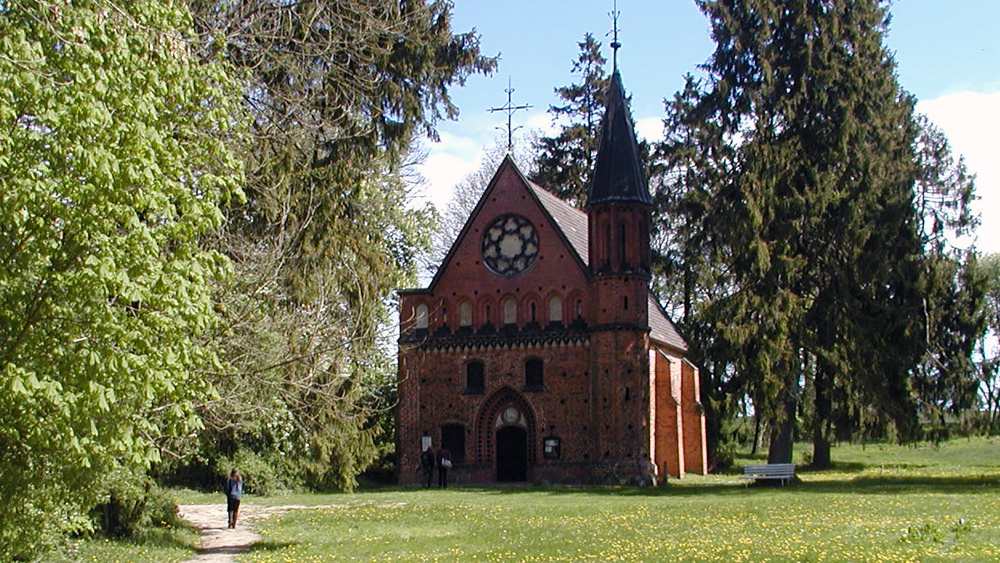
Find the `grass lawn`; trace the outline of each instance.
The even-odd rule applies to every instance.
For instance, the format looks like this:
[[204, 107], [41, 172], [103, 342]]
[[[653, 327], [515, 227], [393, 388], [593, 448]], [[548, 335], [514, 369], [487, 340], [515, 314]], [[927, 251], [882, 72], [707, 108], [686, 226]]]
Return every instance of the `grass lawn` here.
[[776, 561], [913, 562], [1000, 561], [1000, 439], [959, 439], [936, 447], [841, 446], [834, 449], [835, 469], [800, 473], [802, 483], [782, 488], [744, 488], [736, 474], [687, 477], [658, 488], [457, 488], [446, 491], [394, 490], [364, 492], [351, 495], [305, 495], [247, 499], [250, 503], [334, 505], [272, 517], [259, 526], [265, 541], [237, 559], [242, 563], [335, 561], [458, 562], [499, 561], [721, 561]]
[[68, 540], [53, 552], [46, 554], [43, 560], [47, 563], [137, 563], [141, 562], [172, 563], [181, 563], [189, 560], [197, 554], [194, 548], [198, 541], [198, 537], [195, 531], [188, 529], [169, 529], [161, 528], [148, 533], [143, 537], [132, 540], [110, 540], [104, 539]]

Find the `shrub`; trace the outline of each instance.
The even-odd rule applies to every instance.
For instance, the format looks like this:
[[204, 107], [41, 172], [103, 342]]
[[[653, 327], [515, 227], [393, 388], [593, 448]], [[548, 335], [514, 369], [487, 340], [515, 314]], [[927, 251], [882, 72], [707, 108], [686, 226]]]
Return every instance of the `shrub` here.
[[302, 483], [302, 476], [299, 470], [283, 456], [279, 454], [258, 453], [247, 449], [239, 449], [230, 457], [219, 458], [216, 462], [216, 472], [220, 477], [219, 487], [221, 491], [221, 483], [234, 467], [239, 470], [244, 480], [244, 490], [249, 493], [263, 495], [273, 494], [295, 490]]
[[120, 470], [109, 475], [104, 483], [106, 488], [103, 501], [93, 509], [92, 514], [96, 530], [108, 537], [117, 538], [125, 537], [133, 538], [143, 531], [164, 525], [177, 526], [180, 522], [176, 505], [169, 494], [157, 486], [153, 480], [144, 474], [133, 474]]

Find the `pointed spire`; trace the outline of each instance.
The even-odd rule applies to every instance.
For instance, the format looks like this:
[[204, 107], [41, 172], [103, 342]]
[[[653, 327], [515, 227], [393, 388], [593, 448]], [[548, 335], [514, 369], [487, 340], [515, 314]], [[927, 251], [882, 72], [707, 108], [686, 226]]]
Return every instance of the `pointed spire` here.
[[617, 9], [617, 0], [615, 0], [613, 10], [610, 15], [613, 21], [613, 40], [610, 45], [613, 51], [613, 73], [618, 72], [618, 64], [617, 59], [618, 49], [622, 46], [618, 39], [618, 18], [620, 13]]
[[633, 125], [628, 110], [624, 89], [619, 72], [615, 70], [612, 76], [606, 100], [606, 108], [603, 120], [600, 140], [589, 198], [587, 206], [610, 201], [637, 202], [647, 204], [652, 203], [640, 161], [638, 147]]

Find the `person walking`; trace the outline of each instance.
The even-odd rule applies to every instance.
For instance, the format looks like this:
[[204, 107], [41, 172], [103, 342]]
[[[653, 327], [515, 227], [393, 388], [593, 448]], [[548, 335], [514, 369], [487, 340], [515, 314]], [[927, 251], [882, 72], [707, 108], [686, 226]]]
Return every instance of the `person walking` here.
[[448, 471], [452, 466], [451, 452], [447, 448], [441, 447], [437, 453], [437, 466], [439, 478], [439, 488], [447, 488], [447, 477]]
[[233, 468], [223, 487], [223, 491], [227, 498], [228, 528], [232, 529], [236, 527], [237, 520], [243, 491], [243, 481], [238, 469]]
[[430, 445], [424, 449], [421, 455], [421, 468], [423, 472], [423, 480], [425, 488], [431, 488], [433, 473], [435, 462], [435, 455]]

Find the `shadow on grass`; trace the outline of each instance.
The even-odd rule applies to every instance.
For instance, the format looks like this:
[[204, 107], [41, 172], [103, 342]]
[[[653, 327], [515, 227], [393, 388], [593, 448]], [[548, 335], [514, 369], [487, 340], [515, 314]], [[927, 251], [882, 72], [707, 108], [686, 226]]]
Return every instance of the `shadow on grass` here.
[[259, 541], [251, 545], [243, 553], [265, 552], [269, 552], [282, 550], [297, 546], [299, 542], [260, 541]]

